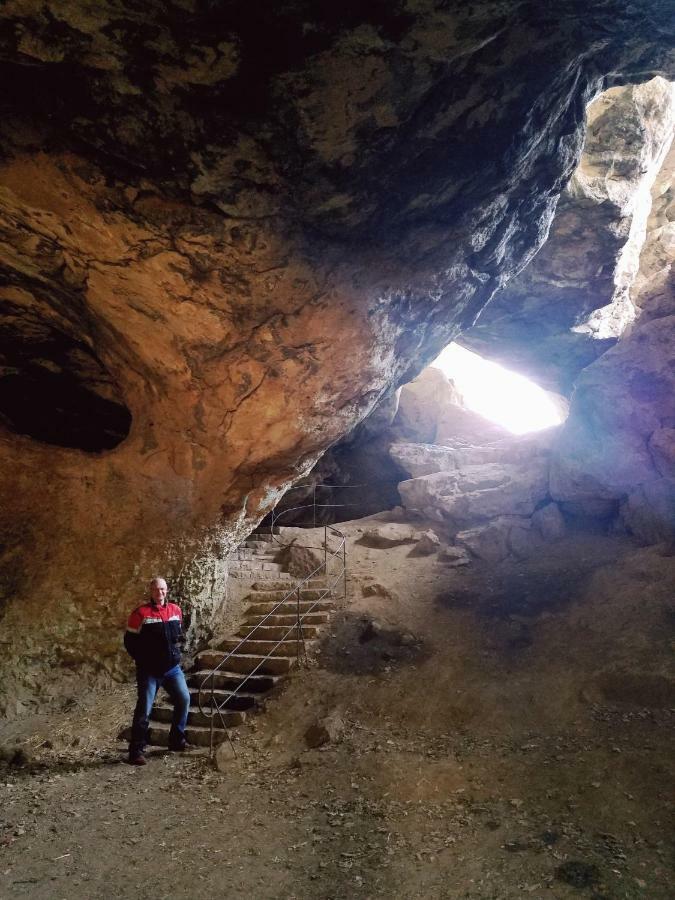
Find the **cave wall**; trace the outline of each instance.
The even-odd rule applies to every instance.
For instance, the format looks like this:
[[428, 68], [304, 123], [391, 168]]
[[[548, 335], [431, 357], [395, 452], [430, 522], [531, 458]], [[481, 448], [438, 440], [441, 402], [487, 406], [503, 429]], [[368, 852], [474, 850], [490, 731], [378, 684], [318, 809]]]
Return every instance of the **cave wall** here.
[[664, 161], [672, 140], [675, 117], [675, 87], [660, 77], [644, 84], [609, 89], [589, 105], [586, 138], [580, 164], [562, 194], [545, 244], [528, 266], [490, 301], [481, 313], [475, 325], [462, 335], [461, 344], [522, 374], [550, 389], [569, 396], [579, 373], [615, 344], [639, 312], [633, 290], [647, 229], [654, 234], [657, 222], [647, 220], [652, 203], [652, 189], [661, 172], [672, 170], [671, 160]]
[[[298, 2], [261, 10], [241, 1], [222, 6], [182, 0], [147, 3], [10, 0], [0, 8], [0, 70], [5, 84], [0, 121], [0, 381], [0, 607], [5, 638], [0, 673], [8, 713], [38, 693], [44, 701], [68, 672], [79, 687], [83, 674], [120, 672], [119, 629], [153, 573], [165, 573], [191, 610], [193, 637], [206, 632], [225, 597], [227, 553], [273, 505], [284, 488], [307, 472], [322, 451], [361, 420], [392, 387], [409, 380], [461, 330], [545, 239], [556, 201], [579, 159], [586, 103], [604, 86], [674, 73], [673, 6], [662, 0], [589, 5], [504, 2], [449, 4], [430, 0], [362, 5]], [[55, 445], [53, 425], [63, 413], [71, 443]], [[86, 397], [96, 413], [66, 416], [78, 396]], [[42, 394], [45, 402], [32, 420], [20, 408]]]

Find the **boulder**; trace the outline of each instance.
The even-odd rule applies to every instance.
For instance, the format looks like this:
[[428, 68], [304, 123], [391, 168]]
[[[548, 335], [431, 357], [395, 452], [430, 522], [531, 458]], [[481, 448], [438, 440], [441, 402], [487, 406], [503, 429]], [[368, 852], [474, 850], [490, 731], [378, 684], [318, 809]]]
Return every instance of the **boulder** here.
[[621, 519], [627, 530], [645, 544], [655, 544], [663, 541], [670, 543], [675, 540], [675, 479], [660, 478], [641, 484], [629, 493], [620, 510]]
[[325, 560], [323, 549], [316, 547], [309, 547], [300, 545], [294, 541], [282, 550], [278, 558], [278, 562], [282, 563], [285, 571], [297, 578], [304, 578], [318, 570], [321, 575]]
[[411, 543], [415, 543], [418, 539], [419, 534], [409, 525], [397, 523], [387, 523], [385, 524], [376, 526], [367, 530], [357, 542], [358, 544], [375, 549], [385, 549]]
[[531, 526], [530, 519], [514, 516], [501, 516], [484, 525], [458, 533], [456, 537], [457, 544], [469, 550], [471, 554], [487, 563], [496, 564], [512, 555], [518, 558], [526, 558], [532, 555], [541, 547], [542, 541], [540, 536]]
[[470, 564], [471, 559], [465, 548], [461, 547], [451, 546], [443, 549], [438, 555], [439, 561], [452, 568], [459, 568]]
[[567, 530], [564, 518], [557, 504], [555, 503], [549, 503], [537, 510], [532, 514], [532, 524], [544, 540], [549, 541], [554, 541], [560, 539], [565, 535]]
[[493, 564], [499, 563], [510, 554], [508, 539], [510, 527], [510, 521], [499, 520], [485, 525], [459, 532], [456, 536], [457, 544], [467, 550], [474, 556], [488, 563]]
[[441, 447], [432, 444], [410, 443], [398, 441], [390, 445], [389, 454], [398, 466], [408, 473], [409, 477], [414, 478], [443, 471], [454, 471], [457, 467], [456, 450], [448, 447]]
[[394, 592], [378, 582], [376, 582], [362, 586], [362, 595], [365, 597], [380, 597], [386, 599], [393, 599], [395, 596]]
[[468, 466], [455, 472], [442, 472], [402, 482], [398, 487], [405, 507], [435, 520], [447, 522], [459, 531], [473, 524], [504, 515], [530, 516], [548, 493], [548, 471], [546, 463], [538, 465], [525, 466], [490, 464], [479, 466]]
[[429, 530], [422, 533], [418, 541], [408, 555], [412, 557], [418, 557], [431, 555], [439, 550], [441, 546], [441, 541], [434, 531]]
[[439, 420], [443, 409], [447, 406], [461, 404], [461, 398], [454, 385], [440, 369], [433, 367], [427, 367], [414, 380], [403, 387], [400, 392], [398, 408], [394, 423], [397, 432], [408, 440], [430, 443], [435, 443]]
[[339, 741], [345, 730], [345, 724], [343, 720], [337, 713], [319, 718], [309, 727], [305, 733], [305, 742], [309, 748], [316, 748]]
[[473, 443], [460, 437], [455, 437], [445, 445], [413, 443], [398, 440], [390, 445], [389, 454], [396, 464], [413, 478], [488, 463], [532, 463], [536, 465], [549, 456], [558, 429], [557, 427], [526, 435], [502, 437], [498, 440]]

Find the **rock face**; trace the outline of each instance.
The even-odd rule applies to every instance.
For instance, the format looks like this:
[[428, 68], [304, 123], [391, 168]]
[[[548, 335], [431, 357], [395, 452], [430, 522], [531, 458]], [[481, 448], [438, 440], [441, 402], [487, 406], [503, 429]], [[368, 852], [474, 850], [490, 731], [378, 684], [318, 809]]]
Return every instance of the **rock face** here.
[[631, 298], [639, 312], [640, 321], [650, 318], [657, 318], [675, 314], [675, 142], [673, 142], [669, 153], [656, 179], [652, 192], [652, 202], [647, 227], [647, 237], [640, 256], [640, 265], [632, 287]]
[[[558, 204], [548, 240], [529, 266], [491, 301], [478, 318], [477, 325], [462, 336], [462, 343], [484, 356], [495, 359], [550, 388], [568, 395], [579, 372], [612, 346], [636, 316], [637, 292], [633, 287], [645, 235], [655, 178], [660, 187], [673, 170], [663, 163], [675, 126], [675, 88], [659, 77], [644, 85], [615, 88], [601, 95], [588, 109], [589, 125], [581, 161]], [[662, 273], [666, 256], [673, 254], [666, 218], [667, 188], [661, 187], [662, 202], [653, 214], [648, 229], [654, 243], [654, 268]], [[660, 276], [640, 276], [641, 290], [649, 290], [644, 282]], [[666, 229], [657, 237], [658, 225]]]
[[[0, 609], [13, 645], [2, 654], [0, 682], [10, 698], [20, 685], [45, 699], [65, 673], [119, 672], [119, 629], [152, 574], [164, 573], [191, 613], [193, 639], [208, 630], [224, 600], [227, 552], [269, 511], [284, 488], [309, 470], [316, 458], [473, 321], [492, 293], [526, 262], [546, 235], [557, 196], [576, 165], [582, 140], [584, 103], [609, 79], [634, 80], [674, 72], [672, 5], [666, 0], [608, 1], [582, 10], [571, 0], [557, 5], [554, 18], [538, 4], [482, 2], [448, 8], [433, 1], [341, 7], [326, 3], [195, 5], [189, 2], [10, 0], [0, 8], [0, 67], [8, 92], [0, 121], [0, 303], [0, 414]], [[49, 680], [29, 683], [28, 665], [49, 671]]]
[[473, 416], [473, 444], [460, 436], [446, 446], [409, 443], [402, 440], [400, 433], [388, 452], [398, 465], [413, 476], [399, 485], [402, 506], [409, 517], [438, 522], [442, 532], [454, 542], [440, 561], [453, 565], [465, 565], [473, 557], [491, 563], [499, 562], [510, 555], [523, 559], [536, 551], [544, 541], [555, 541], [564, 535], [566, 528], [562, 514], [549, 495], [549, 473], [550, 451], [557, 429], [524, 436], [495, 438], [488, 427], [482, 441], [478, 438], [483, 418], [463, 409], [466, 418]]
[[572, 402], [570, 416], [561, 432], [552, 467], [551, 490], [553, 497], [571, 509], [596, 515], [604, 508], [608, 514], [622, 506], [626, 523], [632, 532], [647, 542], [675, 539], [675, 316], [647, 321], [581, 374]]
[[484, 441], [507, 436], [508, 432], [479, 415], [464, 408], [462, 396], [452, 381], [438, 368], [431, 366], [423, 370], [418, 377], [401, 389], [397, 415], [393, 422], [393, 431], [406, 441], [413, 441], [443, 446], [447, 441], [455, 445], [459, 439]]

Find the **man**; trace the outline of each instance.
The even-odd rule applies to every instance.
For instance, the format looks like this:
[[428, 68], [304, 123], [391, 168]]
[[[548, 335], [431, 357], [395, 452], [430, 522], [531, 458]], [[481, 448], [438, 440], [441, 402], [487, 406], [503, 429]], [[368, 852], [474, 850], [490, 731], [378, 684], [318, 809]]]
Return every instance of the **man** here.
[[136, 608], [129, 617], [124, 640], [125, 647], [136, 663], [138, 697], [134, 713], [129, 750], [129, 763], [136, 765], [146, 765], [144, 751], [147, 740], [149, 718], [158, 689], [163, 686], [169, 695], [174, 707], [172, 724], [169, 736], [169, 750], [182, 751], [187, 747], [185, 735], [190, 699], [184, 675], [179, 665], [181, 653], [179, 643], [182, 639], [182, 613], [178, 606], [167, 601], [168, 588], [165, 579], [155, 577], [150, 584], [150, 601]]

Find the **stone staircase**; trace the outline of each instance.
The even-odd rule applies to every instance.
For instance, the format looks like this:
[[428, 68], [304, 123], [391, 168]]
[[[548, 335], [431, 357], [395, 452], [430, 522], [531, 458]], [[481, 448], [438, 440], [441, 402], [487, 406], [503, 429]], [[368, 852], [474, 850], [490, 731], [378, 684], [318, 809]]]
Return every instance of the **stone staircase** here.
[[[234, 552], [230, 558], [229, 565], [230, 576], [243, 578], [252, 577], [259, 581], [265, 578], [290, 581], [291, 577], [284, 569], [282, 564], [278, 560], [281, 550], [280, 545], [275, 542], [273, 535], [269, 529], [253, 532]], [[275, 533], [279, 533], [278, 526]]]
[[[312, 579], [300, 591], [299, 610], [303, 617], [300, 640], [296, 628], [298, 604], [296, 594], [286, 602], [281, 602], [299, 579], [283, 571], [282, 565], [274, 560], [280, 549], [272, 543], [271, 533], [256, 532], [236, 551], [239, 573], [257, 577], [247, 597], [248, 606], [237, 634], [198, 654], [195, 671], [186, 676], [191, 698], [186, 736], [190, 744], [205, 746], [210, 744], [211, 718], [199, 709], [199, 687], [207, 680], [201, 697], [203, 709], [210, 705], [212, 684], [214, 701], [222, 708], [223, 721], [217, 713], [214, 722], [214, 744], [222, 743], [227, 736], [223, 726], [230, 728], [243, 724], [248, 713], [256, 711], [270, 692], [277, 688], [295, 665], [301, 655], [315, 643], [335, 607], [333, 597], [324, 579]], [[156, 745], [167, 746], [172, 712], [171, 704], [159, 701], [152, 710], [148, 742]], [[214, 672], [232, 650], [224, 668]], [[244, 683], [244, 689], [237, 690]]]

